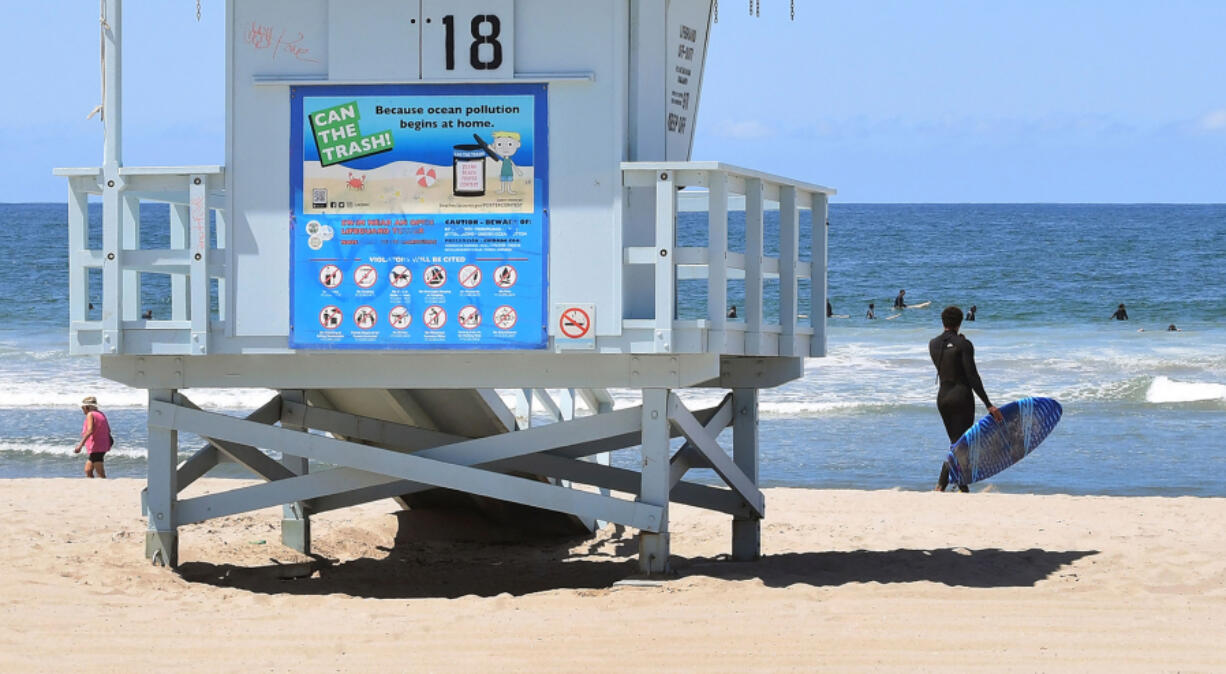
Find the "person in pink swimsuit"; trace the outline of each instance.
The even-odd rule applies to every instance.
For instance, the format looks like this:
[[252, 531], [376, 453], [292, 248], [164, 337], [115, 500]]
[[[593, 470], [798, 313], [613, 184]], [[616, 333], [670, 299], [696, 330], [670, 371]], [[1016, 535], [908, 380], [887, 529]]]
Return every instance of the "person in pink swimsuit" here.
[[85, 475], [90, 478], [95, 477], [95, 471], [98, 477], [105, 479], [104, 459], [106, 452], [110, 450], [113, 444], [113, 440], [107, 418], [98, 408], [97, 399], [93, 396], [88, 396], [82, 400], [81, 406], [85, 417], [82, 432], [82, 437], [74, 449], [74, 454], [81, 453], [83, 446], [87, 452], [88, 456], [85, 466]]

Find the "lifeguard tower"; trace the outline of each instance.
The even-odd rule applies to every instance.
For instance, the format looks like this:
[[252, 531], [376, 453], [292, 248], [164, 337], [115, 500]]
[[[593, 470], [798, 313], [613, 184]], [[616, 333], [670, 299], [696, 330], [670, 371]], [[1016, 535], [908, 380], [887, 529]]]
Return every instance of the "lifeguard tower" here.
[[[122, 0], [104, 1], [105, 144], [102, 167], [57, 170], [69, 183], [71, 352], [99, 356], [104, 377], [148, 391], [147, 556], [175, 567], [179, 526], [281, 504], [284, 544], [308, 552], [311, 515], [390, 496], [405, 504], [474, 502], [516, 522], [545, 514], [571, 530], [611, 522], [638, 529], [643, 572], [668, 568], [670, 502], [684, 503], [730, 515], [734, 558], [756, 558], [765, 503], [758, 485], [758, 391], [802, 376], [804, 357], [825, 355], [827, 188], [716, 162], [689, 161], [713, 10], [712, 0], [227, 0], [225, 166], [131, 167], [121, 161]], [[264, 387], [278, 394], [244, 418], [198, 408], [185, 389]], [[265, 482], [204, 496], [179, 498], [180, 490], [222, 462], [239, 463]], [[141, 229], [141, 205], [168, 202], [168, 248], [152, 249]], [[170, 314], [145, 316], [140, 288], [158, 275], [169, 276]], [[676, 392], [693, 387], [727, 389], [722, 403], [691, 411]], [[89, 246], [86, 204], [100, 194], [103, 214], [101, 247]], [[696, 211], [703, 240], [678, 246], [678, 213]], [[609, 464], [608, 452], [641, 447], [638, 471]], [[208, 443], [180, 464], [178, 434], [199, 434]], [[615, 409], [609, 387], [640, 391], [642, 403]], [[715, 487], [685, 479], [696, 468], [711, 468], [724, 484]], [[744, 295], [738, 318], [727, 317], [730, 287]], [[738, 229], [744, 222], [744, 245], [730, 244], [730, 220]], [[716, 439], [731, 425], [731, 453]], [[100, 286], [100, 307], [86, 300]]]

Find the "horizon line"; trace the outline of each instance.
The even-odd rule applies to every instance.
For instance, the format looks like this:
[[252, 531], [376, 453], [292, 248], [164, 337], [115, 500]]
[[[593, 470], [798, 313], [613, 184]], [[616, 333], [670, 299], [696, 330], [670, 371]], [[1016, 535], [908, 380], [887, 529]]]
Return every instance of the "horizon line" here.
[[[1168, 201], [1119, 202], [1065, 201], [876, 201], [846, 202], [831, 200], [830, 205], [836, 204], [852, 206], [871, 205], [896, 206], [932, 205], [953, 206], [957, 205], [978, 206], [990, 205], [1011, 206], [1035, 205], [1072, 206], [1226, 206], [1226, 201], [1220, 202], [1202, 201], [1182, 202]], [[15, 205], [62, 205], [67, 207], [68, 201], [0, 201], [0, 206]], [[152, 204], [167, 202], [148, 202]], [[95, 200], [89, 203], [100, 203]]]

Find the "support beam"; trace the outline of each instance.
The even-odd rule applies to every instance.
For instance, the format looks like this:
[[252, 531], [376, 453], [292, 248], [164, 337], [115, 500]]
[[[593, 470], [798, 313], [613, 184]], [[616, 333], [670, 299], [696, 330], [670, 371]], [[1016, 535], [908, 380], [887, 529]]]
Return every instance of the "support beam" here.
[[[758, 418], [758, 388], [738, 388], [733, 391], [733, 408], [735, 412], [733, 423], [733, 459], [736, 465], [756, 488], [758, 484], [759, 453]], [[748, 561], [759, 559], [761, 550], [761, 513], [734, 516], [732, 527], [732, 555], [735, 560]]]
[[652, 532], [644, 531], [639, 533], [639, 569], [643, 574], [664, 573], [669, 570], [669, 539], [667, 517], [670, 490], [669, 467], [670, 439], [668, 409], [670, 394], [669, 389], [644, 389], [642, 393], [641, 428], [642, 473], [638, 501], [658, 507], [661, 511], [659, 528]]
[[[675, 485], [681, 481], [687, 471], [692, 468], [708, 468], [713, 466], [691, 442], [687, 442], [670, 460], [670, 484]], [[714, 416], [703, 425], [705, 431], [713, 437], [717, 437], [721, 431], [732, 422], [732, 404], [731, 395], [727, 395], [720, 403]]]
[[388, 478], [384, 475], [347, 468], [337, 468], [272, 482], [247, 486], [183, 500], [179, 503], [180, 523], [185, 525], [225, 516], [296, 502], [300, 502], [338, 492], [356, 490], [385, 482]]
[[[248, 469], [259, 477], [270, 481], [294, 477], [294, 473], [255, 447], [238, 443], [210, 438], [207, 433], [198, 433], [232, 460]], [[264, 424], [274, 424], [280, 416], [282, 401], [278, 395], [245, 418], [249, 421]], [[202, 411], [193, 402], [181, 394], [175, 394], [175, 404], [191, 410]]]
[[181, 465], [177, 468], [177, 488], [176, 493], [181, 491], [208, 472], [220, 462], [220, 454], [214, 445], [209, 444], [201, 448]]
[[[505, 464], [527, 472], [565, 479], [606, 489], [638, 494], [641, 484], [641, 474], [631, 470], [571, 459], [551, 454], [536, 454], [509, 461]], [[670, 492], [670, 501], [736, 516], [749, 516], [753, 514], [741, 497], [732, 490], [683, 481], [673, 486]]]
[[[373, 473], [580, 516], [597, 517], [648, 531], [659, 531], [665, 509], [650, 504], [634, 503], [540, 483], [535, 481], [453, 464], [421, 456], [392, 452], [381, 448], [263, 425], [223, 415], [193, 410], [166, 403], [151, 403], [151, 419], [166, 427], [296, 454], [362, 472]], [[314, 476], [308, 475], [247, 488], [266, 490], [285, 486], [282, 482], [299, 484]], [[335, 492], [326, 491], [303, 494], [298, 492], [288, 493], [288, 500], [302, 500]], [[511, 445], [522, 432], [497, 438]], [[363, 484], [353, 484], [352, 488], [370, 486], [379, 482], [376, 477]], [[490, 449], [495, 451], [508, 449], [495, 444]], [[505, 453], [512, 455], [523, 450], [515, 448]], [[483, 438], [469, 442], [489, 441]]]
[[[371, 442], [397, 450], [409, 451], [424, 447], [441, 447], [471, 440], [466, 438], [370, 418], [323, 410], [316, 407], [297, 409], [292, 402], [285, 410], [289, 416], [306, 420], [308, 427], [335, 433], [347, 439]], [[586, 441], [569, 433], [573, 426], [561, 426], [550, 431], [568, 438], [569, 443], [548, 453], [563, 458], [577, 458], [601, 455], [607, 456], [609, 452], [641, 443], [638, 407], [621, 411], [635, 426]], [[363, 488], [350, 493], [334, 494], [309, 501], [307, 505], [311, 511], [317, 513], [386, 498], [412, 494], [431, 487], [413, 481], [395, 480], [381, 485]], [[449, 455], [444, 454], [433, 457], [453, 463], [476, 465], [501, 472], [521, 471], [531, 473], [541, 472], [526, 466], [522, 461], [525, 457], [514, 457], [484, 463], [467, 464]], [[704, 423], [709, 421], [720, 407], [695, 411], [694, 416]], [[617, 487], [623, 491], [638, 493], [638, 473], [632, 473], [635, 483], [629, 487]], [[680, 431], [670, 426], [670, 438], [680, 436]], [[719, 507], [690, 503], [698, 506], [729, 512]], [[544, 446], [537, 445], [537, 451], [543, 455]], [[608, 460], [596, 464], [608, 467]], [[550, 477], [566, 477], [561, 474]]]
[[359, 440], [402, 451], [411, 452], [466, 441], [470, 438], [363, 416], [312, 406], [290, 400], [282, 402], [281, 417], [283, 426], [304, 427], [329, 432], [350, 440]]
[[688, 410], [676, 395], [671, 394], [668, 401], [668, 419], [678, 426], [686, 437], [711, 463], [714, 470], [727, 484], [741, 496], [752, 510], [760, 516], [764, 514], [764, 496], [753, 481], [744, 474], [717, 442]]
[[155, 564], [174, 568], [178, 566], [177, 511], [177, 430], [161, 423], [161, 406], [171, 404], [175, 394], [173, 390], [149, 390], [147, 482], [148, 529], [146, 533], [146, 556]]

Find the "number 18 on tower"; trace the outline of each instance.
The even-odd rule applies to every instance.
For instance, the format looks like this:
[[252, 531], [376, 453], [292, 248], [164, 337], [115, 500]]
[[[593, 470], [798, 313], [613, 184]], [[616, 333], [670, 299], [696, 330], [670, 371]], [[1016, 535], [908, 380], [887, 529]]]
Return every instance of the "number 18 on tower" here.
[[514, 75], [514, 0], [422, 0], [421, 54], [423, 78], [454, 79], [512, 79]]

